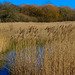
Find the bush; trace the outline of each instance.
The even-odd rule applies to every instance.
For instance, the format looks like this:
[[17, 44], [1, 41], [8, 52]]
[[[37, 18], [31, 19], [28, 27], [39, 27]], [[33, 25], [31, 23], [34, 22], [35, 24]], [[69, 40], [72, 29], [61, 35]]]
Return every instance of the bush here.
[[37, 22], [38, 21], [36, 17], [31, 17], [23, 14], [19, 14], [19, 19], [20, 17], [19, 21], [24, 22]]
[[1, 23], [1, 18], [0, 21]]

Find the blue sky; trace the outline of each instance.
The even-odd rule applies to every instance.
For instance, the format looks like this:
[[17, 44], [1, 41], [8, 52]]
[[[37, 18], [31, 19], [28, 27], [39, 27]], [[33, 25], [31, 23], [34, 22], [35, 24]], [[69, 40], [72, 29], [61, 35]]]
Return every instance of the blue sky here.
[[48, 3], [58, 6], [69, 6], [73, 8], [75, 8], [75, 0], [0, 0], [1, 4], [2, 3], [5, 1], [10, 2], [16, 5], [22, 4], [26, 3], [24, 4], [38, 4], [36, 5], [48, 4]]

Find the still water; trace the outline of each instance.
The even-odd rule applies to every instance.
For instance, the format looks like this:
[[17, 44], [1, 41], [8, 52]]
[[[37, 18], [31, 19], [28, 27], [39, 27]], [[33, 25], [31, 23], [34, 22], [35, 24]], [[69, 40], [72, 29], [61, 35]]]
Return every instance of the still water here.
[[[5, 65], [2, 66], [4, 67], [0, 68], [0, 75], [10, 75], [9, 72], [9, 67], [10, 69], [9, 65], [11, 64], [12, 67], [12, 63], [16, 62], [15, 61], [16, 53], [15, 51], [13, 51], [9, 52], [5, 57], [5, 60], [8, 61]], [[45, 52], [44, 47], [42, 47], [40, 49], [40, 53], [42, 54], [42, 58], [44, 61], [44, 50]], [[41, 58], [37, 55], [39, 59], [39, 65], [41, 61]], [[12, 57], [14, 61], [13, 62], [9, 62], [12, 61]], [[37, 49], [38, 51], [38, 48]], [[37, 53], [38, 55], [38, 52]], [[40, 66], [41, 68], [41, 65]]]

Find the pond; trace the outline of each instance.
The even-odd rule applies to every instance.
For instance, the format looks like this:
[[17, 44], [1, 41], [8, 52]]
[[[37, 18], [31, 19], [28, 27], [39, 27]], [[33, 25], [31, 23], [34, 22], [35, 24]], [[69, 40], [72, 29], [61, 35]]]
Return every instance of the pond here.
[[9, 75], [9, 70], [7, 69], [5, 69], [10, 67], [6, 65], [4, 66], [7, 67], [0, 70], [0, 75]]
[[[15, 62], [16, 52], [15, 51], [11, 51], [9, 52], [8, 52], [4, 58], [5, 62], [5, 64], [1, 64], [4, 66], [2, 67], [0, 67], [0, 75], [9, 75], [10, 69], [9, 71], [10, 65], [11, 63], [11, 67], [14, 62]], [[42, 47], [40, 49], [41, 56], [42, 54], [42, 58], [44, 61], [44, 53], [45, 49], [46, 48]], [[41, 68], [41, 66], [40, 61], [41, 63], [41, 58], [37, 55], [37, 56], [39, 59], [39, 64]], [[38, 55], [38, 47], [37, 49], [37, 53]], [[12, 57], [13, 59], [14, 61], [12, 61]]]
[[11, 63], [11, 66], [13, 62], [9, 62], [13, 59], [12, 58], [14, 59], [14, 56], [12, 56], [16, 54], [14, 53], [16, 52], [12, 51], [8, 53], [7, 54], [2, 61], [0, 61], [1, 64], [2, 62], [0, 69], [0, 75], [9, 75], [9, 66]]

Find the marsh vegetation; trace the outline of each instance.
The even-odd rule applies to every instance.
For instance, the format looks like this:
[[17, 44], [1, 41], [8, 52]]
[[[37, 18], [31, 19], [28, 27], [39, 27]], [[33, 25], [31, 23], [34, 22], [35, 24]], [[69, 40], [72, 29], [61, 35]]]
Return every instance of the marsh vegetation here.
[[[12, 75], [74, 75], [75, 73], [75, 22], [63, 22], [45, 23], [35, 23], [29, 22], [31, 23], [0, 23], [0, 64], [1, 62], [1, 66], [4, 62], [2, 63], [1, 61], [4, 60], [5, 60], [5, 57], [9, 52], [14, 51], [13, 56], [10, 61], [7, 57], [6, 57], [9, 62], [9, 73]], [[11, 57], [11, 54], [8, 56]]]

